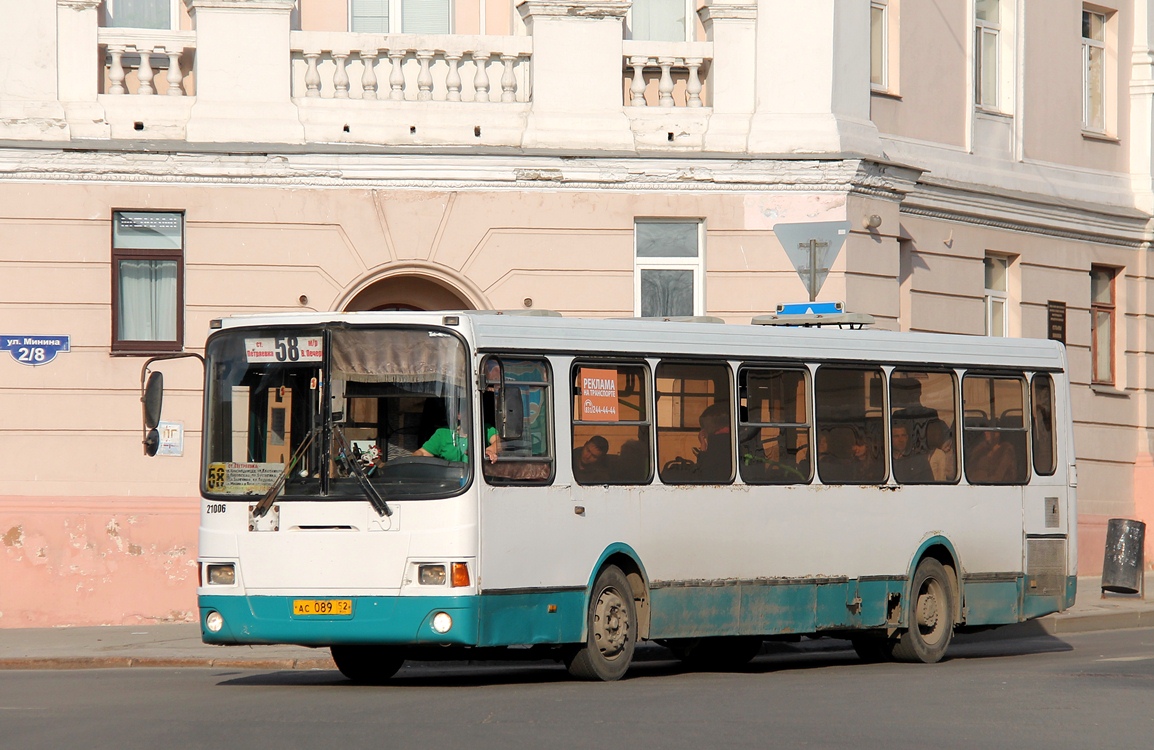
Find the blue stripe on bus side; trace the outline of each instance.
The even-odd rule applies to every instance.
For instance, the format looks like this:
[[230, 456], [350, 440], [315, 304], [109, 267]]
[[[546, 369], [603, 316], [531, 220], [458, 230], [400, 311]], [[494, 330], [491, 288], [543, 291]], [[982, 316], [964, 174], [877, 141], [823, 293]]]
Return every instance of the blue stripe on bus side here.
[[[587, 608], [587, 590], [546, 590], [458, 597], [353, 597], [353, 616], [292, 616], [292, 597], [200, 596], [202, 632], [205, 642], [225, 644], [289, 643], [322, 646], [336, 643], [437, 644], [490, 646], [582, 642]], [[651, 589], [651, 639], [733, 635], [801, 634], [885, 626], [890, 597], [904, 592], [906, 581], [896, 578], [826, 582], [751, 583], [737, 582], [727, 585], [674, 585]], [[1024, 594], [1024, 577], [1013, 581], [967, 581], [965, 588], [966, 625], [1004, 624], [1041, 616], [1072, 605], [1076, 589], [1076, 578], [1069, 577], [1065, 592], [1051, 597]], [[443, 636], [431, 629], [432, 615], [443, 611], [453, 616], [454, 628]], [[226, 626], [218, 633], [209, 633], [203, 619], [212, 610], [222, 613]]]
[[478, 645], [487, 646], [517, 645], [551, 643], [575, 643], [583, 640], [587, 592], [579, 588], [560, 591], [545, 590], [510, 594], [489, 594], [480, 596], [480, 624]]
[[880, 627], [885, 625], [889, 595], [901, 592], [905, 584], [901, 578], [863, 581], [807, 582], [768, 584], [760, 582], [713, 586], [670, 586], [653, 589], [651, 638], [680, 638], [716, 635], [759, 635], [816, 633], [825, 630]]

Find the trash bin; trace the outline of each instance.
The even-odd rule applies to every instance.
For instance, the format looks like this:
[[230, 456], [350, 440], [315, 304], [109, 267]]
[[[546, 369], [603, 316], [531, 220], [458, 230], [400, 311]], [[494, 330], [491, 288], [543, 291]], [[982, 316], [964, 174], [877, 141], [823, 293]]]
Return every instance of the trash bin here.
[[1144, 540], [1145, 524], [1140, 521], [1116, 518], [1108, 521], [1107, 533], [1101, 586], [1102, 590], [1116, 593], [1135, 594], [1141, 591], [1144, 572]]

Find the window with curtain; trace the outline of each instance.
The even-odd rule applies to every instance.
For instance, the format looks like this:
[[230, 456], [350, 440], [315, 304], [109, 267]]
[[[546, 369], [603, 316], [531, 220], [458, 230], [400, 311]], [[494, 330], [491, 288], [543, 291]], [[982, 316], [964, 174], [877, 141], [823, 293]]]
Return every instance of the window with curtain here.
[[692, 26], [686, 22], [690, 17], [686, 0], [635, 0], [632, 4], [628, 21], [631, 38], [637, 40], [660, 41], [690, 41]]
[[103, 7], [103, 23], [104, 27], [159, 29], [169, 30], [174, 28], [175, 14], [172, 0], [105, 0]]
[[644, 317], [661, 317], [702, 315], [704, 306], [703, 283], [703, 255], [701, 245], [702, 222], [696, 220], [690, 221], [656, 220], [635, 221], [635, 314]]
[[452, 0], [350, 0], [349, 9], [350, 31], [364, 33], [447, 34], [452, 32]]
[[112, 250], [113, 284], [113, 351], [123, 353], [147, 353], [179, 350], [182, 344], [183, 326], [183, 214], [178, 212], [155, 212], [119, 211], [113, 214], [113, 246]]

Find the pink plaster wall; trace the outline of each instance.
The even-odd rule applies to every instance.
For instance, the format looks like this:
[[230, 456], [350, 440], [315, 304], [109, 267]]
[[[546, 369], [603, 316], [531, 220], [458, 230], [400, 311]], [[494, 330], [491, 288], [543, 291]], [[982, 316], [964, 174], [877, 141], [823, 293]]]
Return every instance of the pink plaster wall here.
[[54, 497], [0, 497], [0, 628], [39, 627], [66, 625], [130, 625], [163, 622], [196, 622], [196, 540], [199, 512], [196, 498]]

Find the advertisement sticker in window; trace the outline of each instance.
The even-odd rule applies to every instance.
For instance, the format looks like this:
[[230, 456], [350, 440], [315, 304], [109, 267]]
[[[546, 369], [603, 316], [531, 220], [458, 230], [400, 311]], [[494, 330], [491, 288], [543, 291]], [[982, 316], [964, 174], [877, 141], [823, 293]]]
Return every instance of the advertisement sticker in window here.
[[619, 421], [617, 382], [617, 370], [581, 368], [580, 373], [581, 405], [580, 419], [584, 421]]

